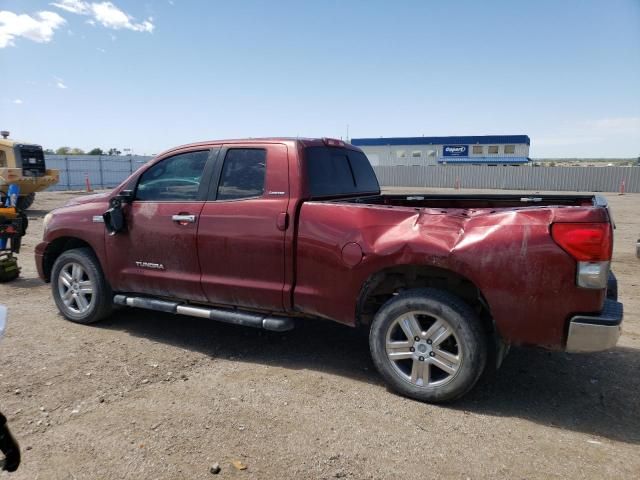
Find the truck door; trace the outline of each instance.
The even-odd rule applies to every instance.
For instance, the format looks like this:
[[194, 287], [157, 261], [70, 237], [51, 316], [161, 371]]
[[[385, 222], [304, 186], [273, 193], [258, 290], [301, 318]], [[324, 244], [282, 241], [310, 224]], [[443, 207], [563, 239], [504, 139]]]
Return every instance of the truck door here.
[[208, 199], [201, 212], [198, 233], [198, 249], [202, 274], [202, 288], [209, 302], [214, 303], [279, 311], [283, 310], [283, 290], [285, 270], [285, 232], [287, 228], [287, 208], [289, 195], [287, 146], [280, 144], [224, 145], [220, 152]]
[[108, 260], [115, 278], [112, 282], [115, 290], [178, 298], [196, 301], [206, 301], [200, 285], [200, 269], [197, 250], [197, 233], [198, 223], [208, 189], [210, 173], [213, 168], [217, 151], [208, 149], [177, 154], [164, 159], [150, 167], [140, 176], [136, 186], [134, 200], [124, 208], [127, 225], [127, 230], [106, 238]]

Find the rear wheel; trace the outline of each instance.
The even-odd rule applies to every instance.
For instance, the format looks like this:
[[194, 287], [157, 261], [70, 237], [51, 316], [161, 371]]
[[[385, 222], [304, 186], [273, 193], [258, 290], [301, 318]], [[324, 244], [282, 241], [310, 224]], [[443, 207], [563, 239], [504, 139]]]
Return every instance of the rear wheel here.
[[96, 322], [108, 316], [112, 309], [112, 296], [111, 289], [104, 277], [99, 262], [91, 250], [87, 248], [80, 248], [66, 251], [60, 255], [54, 264], [52, 271], [51, 282], [53, 298], [62, 315], [69, 320], [77, 323], [88, 324]]
[[435, 289], [426, 288], [410, 290], [394, 297], [386, 303], [375, 316], [370, 333], [370, 348], [374, 362], [378, 370], [392, 388], [402, 394], [421, 401], [436, 403], [454, 400], [464, 395], [474, 386], [484, 371], [487, 360], [487, 337], [475, 312], [461, 299], [447, 292]]
[[26, 195], [20, 196], [18, 198], [17, 204], [17, 208], [21, 210], [26, 210], [31, 207], [35, 200], [35, 193], [31, 193]]

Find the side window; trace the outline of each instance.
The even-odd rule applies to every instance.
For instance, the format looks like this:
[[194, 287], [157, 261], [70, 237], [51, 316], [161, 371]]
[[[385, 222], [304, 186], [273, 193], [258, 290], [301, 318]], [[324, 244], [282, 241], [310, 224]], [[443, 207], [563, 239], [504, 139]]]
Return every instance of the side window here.
[[136, 192], [136, 200], [145, 201], [194, 201], [198, 199], [198, 193], [201, 179], [209, 154], [208, 150], [175, 155], [156, 164], [142, 174]]
[[4, 151], [0, 151], [0, 168], [3, 168], [7, 166], [6, 157], [6, 155]]
[[261, 196], [264, 192], [264, 188], [266, 165], [266, 151], [262, 149], [229, 149], [226, 155], [217, 192], [217, 200], [241, 199]]

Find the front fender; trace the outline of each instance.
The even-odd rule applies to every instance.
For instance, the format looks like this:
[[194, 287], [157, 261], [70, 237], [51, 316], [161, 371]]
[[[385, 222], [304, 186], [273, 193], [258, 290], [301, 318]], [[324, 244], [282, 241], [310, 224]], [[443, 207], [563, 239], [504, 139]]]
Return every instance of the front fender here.
[[91, 248], [100, 262], [107, 280], [109, 280], [108, 264], [106, 260], [105, 239], [105, 228], [102, 218], [102, 214], [108, 207], [107, 200], [98, 202], [74, 204], [54, 210], [43, 234], [43, 241], [35, 248], [35, 260], [39, 275], [43, 280], [48, 281], [51, 268], [58, 255], [69, 248], [74, 248], [78, 246], [87, 246]]

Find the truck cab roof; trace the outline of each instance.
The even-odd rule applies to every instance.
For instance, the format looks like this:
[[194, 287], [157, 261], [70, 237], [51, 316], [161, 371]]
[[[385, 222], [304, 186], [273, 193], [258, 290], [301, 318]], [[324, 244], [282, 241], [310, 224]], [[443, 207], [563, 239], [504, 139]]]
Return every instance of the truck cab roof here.
[[251, 138], [229, 139], [213, 140], [197, 142], [186, 144], [163, 151], [159, 156], [163, 156], [169, 153], [184, 149], [188, 149], [196, 147], [207, 147], [225, 144], [253, 144], [276, 143], [282, 143], [292, 145], [299, 144], [304, 147], [319, 146], [331, 146], [361, 151], [359, 147], [354, 146], [340, 139], [324, 138], [292, 137], [261, 137], [259, 138]]

